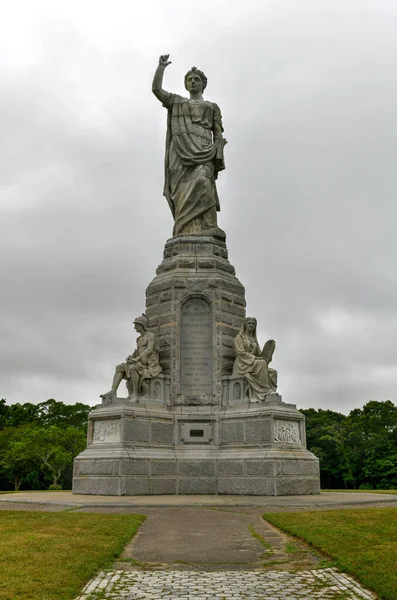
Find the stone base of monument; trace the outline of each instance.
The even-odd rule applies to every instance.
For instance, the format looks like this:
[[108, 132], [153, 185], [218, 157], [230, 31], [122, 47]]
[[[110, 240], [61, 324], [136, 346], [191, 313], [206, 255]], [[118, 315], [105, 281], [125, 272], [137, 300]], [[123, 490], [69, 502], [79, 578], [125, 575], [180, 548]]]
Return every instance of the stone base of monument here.
[[225, 242], [210, 236], [191, 235], [172, 238], [166, 242], [162, 261], [146, 291], [146, 314], [149, 321], [149, 331], [155, 335], [159, 349], [159, 362], [162, 372], [148, 381], [148, 397], [135, 402], [120, 398], [107, 397], [90, 413], [87, 449], [75, 459], [73, 489], [75, 494], [119, 495], [198, 494], [287, 495], [320, 493], [318, 459], [306, 449], [304, 415], [297, 410], [295, 405], [284, 403], [278, 394], [267, 395], [264, 402], [250, 403], [248, 381], [240, 375], [234, 375], [235, 339], [243, 324], [246, 314], [245, 290], [229, 261]]
[[268, 396], [265, 402], [249, 405], [243, 393], [233, 400], [233, 389], [236, 396], [243, 383], [227, 377], [223, 383], [225, 389], [222, 405], [170, 405], [157, 398], [133, 403], [120, 397], [108, 406], [100, 405], [89, 415], [88, 448], [75, 459], [73, 489], [74, 494], [116, 495], [203, 494], [266, 495], [270, 496], [316, 494], [320, 492], [318, 459], [306, 449], [304, 416], [291, 404], [284, 403], [278, 394]]

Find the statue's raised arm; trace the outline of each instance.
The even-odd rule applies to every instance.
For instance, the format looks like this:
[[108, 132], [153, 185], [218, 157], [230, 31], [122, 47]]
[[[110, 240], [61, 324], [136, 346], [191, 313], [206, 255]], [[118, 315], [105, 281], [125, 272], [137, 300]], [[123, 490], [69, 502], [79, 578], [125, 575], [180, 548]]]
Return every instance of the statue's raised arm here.
[[170, 94], [162, 88], [163, 77], [165, 68], [172, 62], [168, 60], [169, 54], [159, 56], [159, 63], [154, 75], [153, 80], [152, 86], [152, 90], [155, 96], [163, 103], [167, 100]]
[[203, 93], [207, 85], [207, 78], [203, 72], [193, 66], [184, 77], [185, 88], [189, 93], [189, 98], [165, 91], [162, 86], [164, 70], [170, 63], [168, 54], [161, 56], [153, 80], [152, 91], [168, 111], [165, 159], [165, 176], [164, 195], [168, 202], [175, 221], [173, 235], [202, 235], [211, 236], [224, 240], [226, 234], [217, 226], [217, 212], [220, 208], [216, 185], [217, 173], [225, 168], [223, 151], [226, 141], [223, 137], [223, 129], [221, 111], [217, 104], [203, 99]]

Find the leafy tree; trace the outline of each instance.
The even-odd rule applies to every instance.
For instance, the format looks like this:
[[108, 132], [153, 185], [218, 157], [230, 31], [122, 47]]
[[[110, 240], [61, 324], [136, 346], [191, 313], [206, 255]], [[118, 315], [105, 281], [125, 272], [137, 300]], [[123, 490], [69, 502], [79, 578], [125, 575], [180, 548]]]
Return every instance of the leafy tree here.
[[53, 399], [50, 399], [45, 402], [37, 404], [37, 410], [38, 422], [43, 426], [74, 427], [81, 428], [85, 430], [87, 429], [88, 417], [89, 412], [92, 410], [92, 407], [80, 403], [76, 403], [73, 405], [68, 405]]
[[322, 487], [332, 487], [339, 488], [343, 485], [347, 487], [375, 488], [397, 488], [397, 407], [390, 401], [381, 402], [370, 401], [361, 409], [352, 410], [348, 416], [332, 411], [310, 409], [301, 411], [306, 415], [308, 449], [319, 457]]
[[22, 404], [18, 403], [7, 406], [6, 400], [2, 399], [0, 402], [0, 430], [6, 427], [17, 427], [29, 423], [35, 423], [41, 426], [50, 426], [54, 425], [62, 427], [66, 427], [71, 426], [87, 429], [88, 415], [92, 408], [88, 405], [77, 403], [73, 405], [68, 405], [53, 399], [37, 404], [27, 403]]
[[26, 436], [27, 430], [25, 426], [17, 429], [9, 428], [0, 432], [0, 471], [5, 479], [11, 483], [17, 492], [23, 482], [37, 483], [40, 464], [28, 443], [26, 441]]
[[18, 427], [25, 424], [30, 423], [37, 421], [37, 415], [38, 409], [36, 405], [30, 403], [26, 403], [22, 404], [16, 403], [4, 408], [2, 421], [0, 421], [0, 428], [9, 427]]
[[47, 487], [49, 482], [57, 485], [60, 481], [70, 487], [72, 474], [73, 458], [85, 448], [88, 415], [92, 407], [79, 403], [69, 405], [50, 399], [37, 405], [29, 403], [8, 405], [3, 398], [0, 402], [0, 489], [9, 489], [11, 485], [17, 490], [23, 484], [34, 489], [40, 489]]
[[51, 475], [52, 480], [52, 484], [57, 485], [61, 476], [66, 469], [72, 467], [74, 457], [82, 451], [83, 451], [86, 445], [86, 437], [84, 431], [75, 427], [62, 428], [55, 426], [45, 427], [32, 427], [26, 431], [24, 442], [26, 446], [34, 459], [40, 462], [42, 466], [47, 468]]
[[[308, 409], [300, 411], [306, 416], [306, 427], [307, 443], [308, 449], [314, 453], [320, 460], [320, 470], [321, 482], [323, 487], [340, 487], [344, 481], [344, 472], [343, 467], [345, 463], [344, 458], [344, 433], [343, 426], [346, 416], [342, 414], [329, 410], [323, 410]], [[347, 475], [349, 478], [349, 470], [347, 470]]]
[[397, 407], [390, 401], [381, 402], [375, 401], [370, 401], [361, 409], [354, 409], [349, 415], [346, 422], [350, 443], [353, 444], [359, 457], [356, 468], [361, 484], [369, 484], [373, 487], [392, 487], [396, 485], [397, 471], [397, 464], [395, 460], [397, 452]]
[[9, 408], [6, 403], [6, 399], [0, 399], [0, 430], [2, 430], [6, 425], [7, 420], [8, 416], [8, 412]]

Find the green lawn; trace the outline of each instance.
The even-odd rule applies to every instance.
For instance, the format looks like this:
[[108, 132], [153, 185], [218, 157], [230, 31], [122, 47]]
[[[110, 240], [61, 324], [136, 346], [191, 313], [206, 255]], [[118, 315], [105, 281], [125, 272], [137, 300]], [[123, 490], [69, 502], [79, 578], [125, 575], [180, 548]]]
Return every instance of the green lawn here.
[[267, 513], [263, 515], [264, 519], [285, 531], [304, 540], [316, 548], [322, 551], [334, 560], [337, 567], [355, 576], [365, 586], [375, 591], [382, 598], [386, 600], [397, 600], [397, 508], [367, 508], [369, 509], [291, 513]]
[[113, 559], [120, 554], [125, 545], [136, 532], [145, 517], [140, 515], [77, 514], [72, 512], [60, 513], [48, 513], [0, 510], [0, 600], [73, 600], [87, 581], [100, 569], [110, 565]]
[[321, 492], [339, 492], [344, 493], [342, 492], [351, 493], [366, 493], [385, 494], [397, 494], [397, 489], [391, 490], [360, 490], [354, 489], [356, 490], [350, 489], [322, 489]]
[[50, 494], [60, 492], [72, 492], [72, 490], [65, 489], [59, 490], [27, 490], [21, 489], [17, 491], [13, 490], [4, 491], [0, 491], [0, 494], [5, 494], [22, 493], [26, 492], [33, 493], [46, 493]]

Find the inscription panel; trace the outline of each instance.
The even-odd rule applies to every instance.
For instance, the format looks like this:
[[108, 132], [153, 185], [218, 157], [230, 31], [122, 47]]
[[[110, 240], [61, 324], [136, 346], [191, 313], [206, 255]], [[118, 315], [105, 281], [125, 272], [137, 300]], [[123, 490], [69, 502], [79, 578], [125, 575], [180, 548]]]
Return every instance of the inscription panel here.
[[181, 375], [181, 394], [188, 396], [193, 396], [212, 395], [212, 318], [211, 307], [208, 302], [200, 298], [192, 298], [184, 303], [181, 310], [181, 351], [180, 355]]

